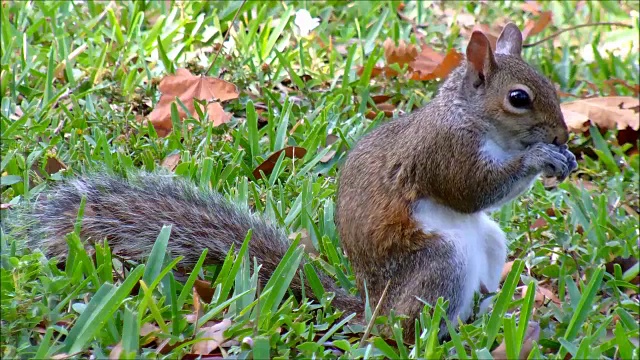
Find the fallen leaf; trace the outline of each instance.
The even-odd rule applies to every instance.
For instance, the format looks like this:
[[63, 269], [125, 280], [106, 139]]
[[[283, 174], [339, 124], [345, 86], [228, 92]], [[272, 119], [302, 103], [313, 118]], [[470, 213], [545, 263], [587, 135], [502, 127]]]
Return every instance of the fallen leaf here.
[[210, 303], [212, 298], [214, 294], [214, 290], [211, 286], [211, 283], [207, 281], [196, 279], [194, 283], [194, 288], [202, 300], [207, 303]]
[[[533, 348], [533, 341], [538, 341], [540, 334], [540, 327], [538, 323], [534, 321], [529, 321], [527, 329], [525, 332], [525, 334], [519, 356], [519, 359], [527, 359]], [[497, 347], [491, 353], [494, 359], [507, 359], [506, 349], [506, 345], [504, 341]]]
[[321, 255], [315, 247], [307, 230], [306, 229], [302, 229], [299, 231], [291, 233], [288, 237], [291, 240], [295, 240], [299, 234], [301, 238], [300, 243], [303, 246], [306, 253], [315, 257]]
[[[383, 44], [385, 59], [387, 65], [398, 64], [401, 69], [406, 65], [408, 65], [415, 60], [418, 55], [418, 51], [415, 45], [405, 43], [402, 39], [397, 47], [391, 38], [387, 38]], [[385, 71], [386, 75], [390, 77], [398, 75], [396, 71], [386, 66]]]
[[290, 146], [283, 149], [277, 151], [271, 155], [262, 163], [253, 170], [253, 176], [257, 179], [261, 177], [261, 172], [263, 172], [265, 176], [269, 176], [273, 170], [280, 155], [284, 150], [285, 154], [285, 157], [294, 159], [295, 158], [300, 158], [304, 157], [307, 151], [304, 148], [295, 146]]
[[228, 329], [231, 325], [231, 320], [227, 319], [223, 319], [221, 322], [212, 326], [204, 327], [202, 328], [203, 332], [202, 337], [198, 339], [199, 341], [194, 344], [192, 348], [192, 354], [206, 355], [210, 353], [217, 348], [224, 340], [224, 331]]
[[533, 230], [535, 230], [539, 228], [543, 228], [547, 226], [548, 224], [545, 218], [541, 217], [539, 218], [538, 218], [530, 225], [530, 229]]
[[446, 55], [442, 55], [425, 45], [415, 61], [411, 63], [411, 67], [414, 71], [411, 77], [414, 80], [420, 80], [422, 81], [446, 78], [461, 62], [464, 56], [453, 49], [449, 50]]
[[501, 283], [504, 281], [511, 270], [513, 266], [514, 262], [515, 261], [509, 261], [504, 264], [501, 274]]
[[544, 297], [545, 298], [550, 300], [554, 303], [558, 305], [561, 303], [560, 299], [558, 298], [552, 290], [542, 285], [540, 285], [536, 287], [538, 292], [540, 292]]
[[392, 96], [390, 95], [375, 95], [370, 97], [375, 104], [378, 104], [386, 102], [392, 98]]
[[546, 11], [541, 13], [538, 18], [529, 20], [525, 25], [522, 31], [523, 40], [528, 37], [536, 35], [543, 31], [551, 22], [552, 18], [552, 11]]
[[[206, 76], [195, 76], [185, 69], [178, 69], [175, 74], [167, 76], [161, 80], [158, 88], [162, 95], [154, 110], [146, 117], [151, 122], [160, 136], [165, 136], [172, 130], [171, 111], [171, 104], [178, 98], [195, 118], [198, 118], [198, 114], [195, 110], [194, 100], [207, 101], [207, 107], [208, 119], [217, 126], [230, 120], [231, 115], [225, 112], [220, 103], [226, 101], [238, 98], [239, 94], [237, 87], [233, 84], [220, 79]], [[180, 119], [186, 118], [186, 114], [181, 105], [177, 107]]]
[[109, 359], [112, 360], [116, 360], [120, 359], [120, 356], [123, 350], [123, 346], [122, 341], [120, 341], [114, 346], [109, 354]]
[[181, 153], [177, 152], [169, 155], [163, 160], [161, 166], [169, 170], [170, 171], [174, 171], [178, 164], [180, 160], [180, 154]]
[[[617, 256], [605, 264], [605, 268], [608, 273], [613, 275], [615, 274], [614, 269], [616, 263], [621, 267], [622, 274], [634, 266], [638, 263], [638, 258], [632, 256], [625, 258]], [[634, 284], [640, 284], [640, 274], [630, 281]]]
[[393, 112], [396, 110], [396, 106], [394, 104], [388, 103], [380, 103], [382, 104], [377, 104], [376, 107], [378, 110], [384, 112], [385, 116], [387, 117], [391, 117], [393, 116]]
[[[547, 288], [542, 285], [538, 284], [536, 287], [536, 292], [534, 296], [534, 302], [536, 309], [544, 305], [547, 299], [557, 304], [560, 304], [560, 300], [557, 297], [553, 292], [553, 291]], [[523, 298], [527, 296], [527, 287], [522, 285], [519, 289]]]
[[[371, 77], [375, 77], [383, 73], [388, 77], [393, 77], [399, 75], [396, 70], [392, 69], [390, 65], [396, 64], [400, 67], [408, 66], [407, 75], [410, 79], [424, 81], [438, 79], [442, 79], [448, 76], [452, 70], [456, 68], [460, 63], [463, 56], [452, 48], [446, 55], [444, 55], [434, 50], [426, 44], [421, 45], [420, 53], [414, 44], [408, 44], [400, 40], [398, 47], [390, 37], [383, 42], [386, 66], [382, 67], [377, 66], [372, 69]], [[361, 66], [357, 72], [360, 76], [364, 72]]]
[[[286, 78], [281, 81], [282, 86], [283, 85], [294, 89], [298, 89], [297, 85], [293, 82], [291, 78]], [[313, 79], [311, 75], [307, 74], [303, 74], [298, 77], [305, 83]]]
[[[325, 148], [330, 146], [338, 140], [340, 139], [339, 137], [333, 134], [328, 134], [326, 139], [325, 142], [325, 147], [321, 147], [320, 150], [321, 152]], [[320, 159], [320, 162], [325, 163], [329, 162], [335, 155], [338, 151], [334, 149], [332, 149]]]
[[66, 164], [65, 164], [54, 156], [48, 156], [46, 162], [45, 167], [45, 171], [50, 175], [54, 174], [60, 171], [61, 170], [66, 170], [67, 168]]
[[636, 131], [640, 128], [640, 120], [638, 116], [638, 110], [640, 106], [640, 101], [636, 98], [625, 96], [611, 96], [576, 100], [576, 101], [562, 103], [561, 108], [567, 125], [570, 131], [577, 133], [582, 133], [588, 130], [591, 123], [601, 129], [616, 129], [621, 130], [626, 128], [630, 128]]
[[[141, 326], [139, 336], [140, 334], [140, 337], [145, 339], [145, 341], [140, 343], [140, 345], [146, 345], [152, 342], [158, 338], [154, 335], [157, 333], [160, 333], [161, 329], [155, 325], [148, 323], [146, 323]], [[150, 335], [152, 336], [147, 336]]]
[[539, 14], [541, 10], [541, 6], [540, 5], [537, 1], [528, 0], [523, 3], [522, 3], [520, 7], [522, 11], [529, 12], [535, 15]]
[[221, 104], [217, 102], [208, 103], [207, 110], [209, 118], [214, 124], [214, 126], [218, 126], [223, 124], [231, 120], [232, 116], [231, 114], [224, 111]]
[[630, 143], [632, 146], [628, 153], [638, 153], [637, 143], [640, 138], [640, 120], [638, 113], [640, 110], [640, 101], [636, 98], [628, 96], [610, 96], [606, 97], [597, 97], [562, 103], [561, 107], [567, 126], [571, 132], [578, 133], [586, 133], [592, 124], [602, 131], [617, 129], [617, 140], [620, 145]]
[[[376, 77], [380, 75], [385, 72], [385, 67], [376, 66], [372, 68], [371, 77], [372, 78]], [[359, 69], [358, 67], [357, 73], [358, 75], [362, 75], [364, 69], [365, 68], [361, 67]]]

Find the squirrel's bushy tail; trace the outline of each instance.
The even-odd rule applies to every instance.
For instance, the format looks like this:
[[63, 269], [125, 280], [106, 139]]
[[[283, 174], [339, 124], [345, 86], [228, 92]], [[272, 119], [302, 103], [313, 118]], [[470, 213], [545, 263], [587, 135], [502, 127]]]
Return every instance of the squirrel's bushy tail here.
[[[73, 230], [82, 197], [87, 196], [80, 234], [81, 239], [93, 242], [107, 239], [112, 252], [124, 257], [139, 260], [148, 256], [163, 225], [172, 225], [168, 247], [173, 256], [184, 256], [180, 266], [189, 267], [196, 263], [204, 248], [209, 248], [206, 264], [222, 263], [232, 245], [239, 250], [250, 228], [252, 233], [248, 248], [250, 259], [256, 258], [261, 266], [260, 277], [263, 282], [269, 278], [288, 249], [290, 244], [283, 231], [271, 225], [261, 216], [253, 213], [248, 209], [227, 200], [219, 193], [199, 189], [192, 183], [167, 174], [132, 173], [126, 179], [116, 176], [95, 173], [66, 181], [41, 194], [36, 203], [13, 210], [6, 222], [17, 239], [26, 238], [28, 246], [33, 249], [38, 248], [49, 256], [64, 257], [67, 251], [65, 236]], [[340, 310], [361, 312], [362, 301], [338, 286], [324, 273], [317, 271], [325, 290], [336, 293], [333, 303]], [[295, 276], [291, 284], [292, 291], [299, 297], [301, 288], [299, 277]], [[313, 296], [311, 289], [307, 285], [306, 295]]]

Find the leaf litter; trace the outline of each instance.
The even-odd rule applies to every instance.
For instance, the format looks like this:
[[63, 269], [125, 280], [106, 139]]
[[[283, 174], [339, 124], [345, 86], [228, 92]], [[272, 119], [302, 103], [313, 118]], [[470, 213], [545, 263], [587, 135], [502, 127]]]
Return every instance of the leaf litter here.
[[281, 153], [283, 152], [285, 153], [285, 157], [294, 159], [295, 158], [300, 158], [304, 157], [307, 152], [307, 150], [301, 147], [295, 146], [289, 146], [275, 152], [271, 155], [263, 162], [253, 170], [252, 175], [253, 173], [254, 178], [259, 179], [261, 176], [261, 172], [263, 172], [265, 176], [269, 176], [274, 169], [278, 159]]
[[[419, 51], [415, 44], [407, 43], [401, 40], [397, 46], [391, 38], [387, 38], [383, 44], [385, 61], [385, 65], [375, 67], [372, 72], [372, 78], [383, 74], [389, 78], [401, 75], [391, 65], [396, 65], [401, 68], [407, 67], [407, 72], [405, 76], [414, 80], [425, 81], [430, 80], [443, 79], [449, 75], [460, 63], [463, 57], [460, 53], [453, 49], [449, 50], [445, 55], [435, 50], [426, 44], [422, 44]], [[362, 66], [358, 70], [358, 74], [361, 75], [363, 71]]]
[[[200, 120], [198, 114], [195, 110], [194, 100], [205, 101], [207, 105], [208, 120], [214, 123], [216, 127], [229, 121], [232, 115], [223, 110], [221, 103], [230, 100], [238, 98], [239, 92], [235, 84], [217, 78], [201, 75], [193, 75], [188, 69], [178, 69], [175, 74], [168, 75], [161, 80], [158, 88], [162, 95], [152, 112], [148, 114], [147, 118], [153, 125], [159, 136], [164, 137], [171, 132], [173, 125], [171, 117], [171, 105], [177, 97], [185, 106], [193, 117]], [[181, 120], [185, 119], [187, 115], [182, 106], [177, 105], [178, 113]]]
[[629, 96], [606, 96], [583, 99], [562, 103], [561, 107], [567, 126], [571, 132], [588, 136], [588, 131], [590, 126], [594, 126], [601, 130], [618, 130], [617, 136], [617, 140], [620, 145], [628, 143], [632, 145], [631, 152], [638, 152], [637, 143], [640, 138], [640, 119], [639, 115], [640, 109], [640, 101], [636, 98]]

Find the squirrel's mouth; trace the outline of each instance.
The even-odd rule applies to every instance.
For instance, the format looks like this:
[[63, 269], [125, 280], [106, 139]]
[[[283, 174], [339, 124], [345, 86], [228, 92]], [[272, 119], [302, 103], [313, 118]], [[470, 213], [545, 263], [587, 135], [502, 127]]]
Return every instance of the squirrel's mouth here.
[[537, 141], [533, 141], [521, 140], [520, 143], [522, 149], [520, 150], [525, 150], [529, 148], [535, 144], [537, 143]]

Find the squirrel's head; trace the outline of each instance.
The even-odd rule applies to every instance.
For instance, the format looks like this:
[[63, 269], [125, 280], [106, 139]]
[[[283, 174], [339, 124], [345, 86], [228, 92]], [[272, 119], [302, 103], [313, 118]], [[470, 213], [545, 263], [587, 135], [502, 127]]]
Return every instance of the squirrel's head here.
[[493, 124], [498, 134], [509, 139], [504, 139], [514, 147], [523, 148], [537, 142], [562, 144], [568, 141], [568, 131], [560, 107], [560, 102], [553, 84], [524, 61], [521, 56], [523, 37], [516, 24], [508, 23], [497, 40], [495, 53], [491, 48], [489, 41], [483, 33], [474, 31], [466, 49], [466, 62], [463, 79], [464, 96], [469, 103], [481, 106], [476, 111]]

